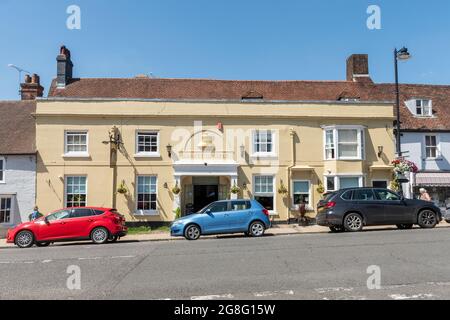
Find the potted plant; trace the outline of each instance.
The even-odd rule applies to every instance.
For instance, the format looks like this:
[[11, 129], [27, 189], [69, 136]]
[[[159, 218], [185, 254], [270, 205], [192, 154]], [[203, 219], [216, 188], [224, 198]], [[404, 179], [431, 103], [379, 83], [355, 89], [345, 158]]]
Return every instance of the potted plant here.
[[241, 190], [240, 187], [237, 186], [235, 182], [234, 185], [231, 187], [230, 192], [233, 194], [238, 194], [240, 191]]
[[120, 185], [117, 189], [117, 193], [122, 194], [126, 194], [128, 191], [126, 187], [125, 182], [123, 179]]
[[175, 196], [176, 195], [180, 194], [181, 190], [181, 189], [178, 185], [178, 183], [176, 183], [176, 185], [172, 188], [172, 192]]
[[182, 208], [178, 207], [174, 210], [173, 211], [174, 215], [175, 213], [175, 219], [179, 219], [181, 216], [181, 209]]

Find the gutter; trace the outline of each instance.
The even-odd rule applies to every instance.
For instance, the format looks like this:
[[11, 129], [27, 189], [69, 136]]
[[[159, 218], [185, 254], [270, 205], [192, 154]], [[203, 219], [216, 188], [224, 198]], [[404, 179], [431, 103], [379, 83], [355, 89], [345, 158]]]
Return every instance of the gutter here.
[[122, 102], [126, 101], [137, 102], [174, 102], [209, 103], [213, 102], [220, 103], [226, 103], [257, 104], [327, 104], [350, 105], [393, 105], [395, 101], [387, 100], [350, 101], [330, 100], [273, 100], [255, 99], [251, 100], [231, 99], [188, 99], [180, 98], [182, 99], [158, 98], [108, 98], [94, 97], [90, 98], [76, 97], [40, 97], [35, 100], [41, 102], [56, 102], [60, 101], [65, 102]]
[[296, 165], [295, 148], [295, 139], [296, 133], [294, 129], [290, 127], [291, 145], [292, 156], [291, 165], [287, 167], [288, 181], [288, 187], [287, 185], [288, 192], [287, 213], [287, 223], [290, 224], [290, 213], [291, 195], [291, 172], [292, 168]]

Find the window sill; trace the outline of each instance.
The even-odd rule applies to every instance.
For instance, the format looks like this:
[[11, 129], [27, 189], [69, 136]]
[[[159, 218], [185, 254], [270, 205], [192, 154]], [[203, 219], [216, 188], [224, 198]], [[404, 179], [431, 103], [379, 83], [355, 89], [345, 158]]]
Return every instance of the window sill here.
[[67, 153], [62, 155], [63, 158], [89, 158], [91, 157], [89, 153]]
[[[306, 211], [314, 211], [314, 208], [310, 205], [308, 205], [305, 207]], [[294, 207], [296, 206], [291, 206], [290, 210], [295, 212], [296, 210], [298, 213], [299, 209], [299, 208]]]
[[136, 210], [134, 213], [135, 216], [159, 216], [159, 211], [157, 210]]
[[439, 158], [425, 158], [422, 160], [430, 162], [435, 161], [443, 161], [443, 158], [441, 157], [437, 157]]
[[159, 153], [137, 153], [133, 155], [135, 156], [133, 157], [138, 158], [161, 158], [161, 154]]
[[278, 159], [278, 155], [273, 153], [255, 153], [250, 156], [253, 159]]
[[363, 161], [366, 159], [358, 158], [344, 158], [340, 157], [342, 158], [330, 159], [326, 159], [323, 161]]

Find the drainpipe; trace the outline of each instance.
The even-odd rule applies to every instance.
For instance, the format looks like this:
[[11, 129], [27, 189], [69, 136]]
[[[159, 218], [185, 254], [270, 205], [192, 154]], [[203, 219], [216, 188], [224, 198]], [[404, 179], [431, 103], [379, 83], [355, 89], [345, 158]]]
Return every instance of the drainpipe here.
[[288, 187], [287, 185], [288, 193], [287, 214], [287, 223], [290, 224], [290, 205], [292, 201], [291, 194], [291, 171], [293, 167], [294, 167], [296, 162], [295, 151], [295, 136], [296, 134], [294, 129], [290, 127], [291, 147], [291, 156], [292, 154], [291, 165], [287, 167], [288, 181]]

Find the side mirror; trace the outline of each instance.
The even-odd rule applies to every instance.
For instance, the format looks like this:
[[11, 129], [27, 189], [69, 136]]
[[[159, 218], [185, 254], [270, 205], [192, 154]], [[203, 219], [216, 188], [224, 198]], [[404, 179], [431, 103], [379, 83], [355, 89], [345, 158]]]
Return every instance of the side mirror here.
[[44, 221], [46, 224], [50, 224], [49, 223], [48, 217], [44, 217]]
[[205, 212], [206, 214], [211, 215], [212, 211], [211, 213], [211, 209], [207, 209]]

